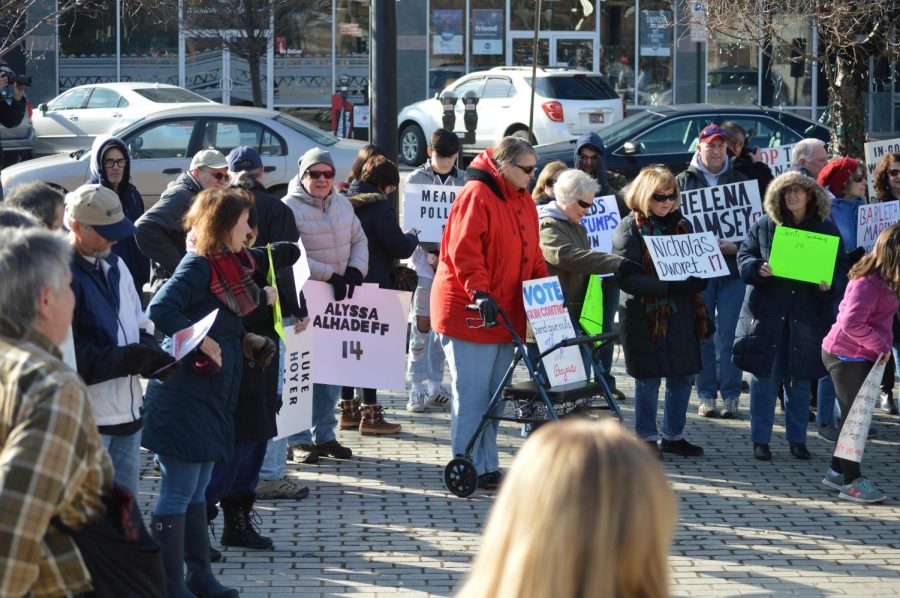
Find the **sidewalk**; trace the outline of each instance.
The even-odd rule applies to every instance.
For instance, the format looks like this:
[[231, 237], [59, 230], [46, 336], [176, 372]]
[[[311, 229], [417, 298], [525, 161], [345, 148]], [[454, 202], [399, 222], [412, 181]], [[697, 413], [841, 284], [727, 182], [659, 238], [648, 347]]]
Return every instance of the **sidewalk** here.
[[[884, 506], [861, 506], [837, 500], [837, 494], [819, 484], [834, 446], [816, 437], [813, 423], [808, 445], [814, 459], [804, 462], [791, 457], [779, 423], [772, 438], [773, 461], [754, 461], [749, 437], [748, 396], [743, 394], [740, 420], [699, 419], [694, 400], [688, 413], [687, 437], [705, 448], [706, 456], [694, 460], [667, 454], [663, 463], [678, 495], [680, 518], [671, 552], [672, 588], [674, 596], [875, 596], [900, 594], [900, 419], [876, 412], [877, 437], [869, 442], [863, 465], [865, 473], [890, 497]], [[276, 550], [265, 552], [222, 549], [227, 561], [215, 566], [220, 580], [248, 596], [451, 596], [460, 584], [476, 551], [494, 494], [478, 491], [469, 499], [454, 498], [443, 487], [443, 468], [449, 459], [449, 412], [432, 411], [416, 415], [405, 412], [406, 397], [395, 393], [379, 393], [391, 420], [404, 424], [402, 433], [392, 437], [363, 437], [354, 432], [339, 432], [339, 439], [355, 450], [352, 461], [324, 459], [317, 465], [289, 464], [288, 471], [310, 487], [312, 495], [301, 502], [271, 501], [256, 503], [262, 519], [262, 533], [273, 538]], [[158, 478], [145, 454], [140, 498], [147, 516], [157, 496]], [[505, 423], [500, 432], [501, 466], [507, 469], [521, 441], [517, 427]], [[620, 387], [632, 398], [634, 385], [623, 371], [623, 358], [617, 349], [616, 373]], [[633, 401], [621, 404], [628, 428], [633, 430]], [[776, 423], [784, 418], [776, 411]]]

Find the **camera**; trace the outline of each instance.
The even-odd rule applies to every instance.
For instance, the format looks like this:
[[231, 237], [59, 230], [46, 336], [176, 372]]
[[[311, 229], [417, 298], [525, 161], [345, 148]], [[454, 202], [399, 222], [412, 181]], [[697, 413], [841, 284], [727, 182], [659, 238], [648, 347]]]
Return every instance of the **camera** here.
[[7, 76], [9, 85], [17, 84], [26, 86], [27, 87], [32, 86], [32, 77], [29, 75], [21, 75], [17, 74], [7, 67], [0, 67], [0, 73], [5, 73]]

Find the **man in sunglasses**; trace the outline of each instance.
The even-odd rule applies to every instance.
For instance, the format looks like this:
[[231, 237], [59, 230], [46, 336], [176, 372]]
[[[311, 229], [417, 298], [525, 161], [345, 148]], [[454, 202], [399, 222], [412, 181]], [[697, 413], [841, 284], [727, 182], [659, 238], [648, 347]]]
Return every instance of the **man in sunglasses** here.
[[152, 262], [151, 284], [153, 291], [158, 290], [166, 280], [171, 277], [186, 252], [186, 234], [182, 225], [182, 218], [187, 211], [194, 196], [204, 189], [226, 187], [230, 182], [227, 174], [228, 162], [219, 150], [200, 150], [192, 159], [188, 171], [178, 176], [167, 188], [160, 197], [159, 201], [135, 223], [138, 231], [136, 237], [139, 248]]
[[[701, 417], [718, 417], [720, 413], [716, 405], [716, 396], [720, 393], [723, 400], [722, 418], [733, 418], [738, 416], [742, 372], [732, 363], [731, 354], [745, 286], [738, 273], [736, 259], [739, 244], [719, 239], [719, 245], [729, 269], [729, 276], [710, 279], [706, 289], [701, 293], [710, 315], [715, 315], [716, 332], [713, 337], [701, 342], [702, 369], [696, 380], [700, 404], [698, 412]], [[711, 124], [702, 129], [699, 136], [697, 150], [688, 168], [676, 177], [681, 192], [749, 180], [742, 174], [734, 170], [727, 153], [728, 141], [728, 132], [719, 125]]]

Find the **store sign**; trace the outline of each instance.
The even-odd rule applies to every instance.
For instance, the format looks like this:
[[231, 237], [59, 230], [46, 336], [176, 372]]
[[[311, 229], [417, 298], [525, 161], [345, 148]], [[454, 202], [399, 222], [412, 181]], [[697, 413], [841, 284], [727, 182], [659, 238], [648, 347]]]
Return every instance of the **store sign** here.
[[339, 34], [343, 36], [358, 37], [362, 37], [362, 32], [359, 23], [351, 22], [346, 23], [339, 23]]
[[472, 54], [477, 55], [500, 55], [504, 52], [502, 38], [503, 32], [503, 11], [492, 9], [476, 9], [472, 11], [473, 35], [473, 47]]
[[664, 10], [642, 10], [640, 26], [640, 55], [646, 57], [670, 57], [673, 35], [673, 26], [672, 11]]
[[436, 55], [463, 55], [463, 11], [459, 9], [441, 9], [432, 11], [433, 18], [432, 33], [432, 53]]

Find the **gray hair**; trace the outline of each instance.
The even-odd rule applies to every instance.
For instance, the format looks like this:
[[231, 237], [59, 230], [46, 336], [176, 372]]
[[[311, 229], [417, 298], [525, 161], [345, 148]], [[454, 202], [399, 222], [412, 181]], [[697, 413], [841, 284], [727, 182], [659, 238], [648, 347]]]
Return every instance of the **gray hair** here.
[[6, 227], [19, 228], [25, 228], [34, 227], [39, 225], [38, 221], [31, 214], [26, 211], [16, 207], [0, 206], [0, 228]]
[[493, 158], [496, 164], [501, 168], [501, 172], [504, 164], [517, 164], [522, 156], [527, 155], [537, 155], [534, 149], [529, 142], [518, 137], [508, 136], [502, 139], [497, 145], [493, 147]]
[[593, 196], [597, 194], [600, 188], [598, 183], [594, 178], [580, 170], [576, 169], [568, 169], [558, 175], [554, 187], [555, 201], [561, 206], [567, 206], [580, 200], [589, 193]]
[[50, 285], [57, 294], [61, 291], [72, 257], [72, 249], [63, 234], [36, 227], [30, 228], [6, 228], [0, 235], [0, 280], [16, 282], [0, 285], [0, 313], [5, 320], [16, 327], [31, 327], [38, 313], [38, 301], [41, 291]]
[[60, 191], [43, 182], [37, 181], [18, 185], [12, 188], [4, 200], [6, 205], [20, 208], [28, 212], [42, 222], [49, 228], [54, 224], [58, 207], [64, 204], [64, 196]]
[[805, 138], [795, 144], [792, 151], [791, 158], [791, 162], [793, 166], [800, 166], [800, 160], [804, 159], [808, 159], [815, 147], [821, 147], [827, 151], [825, 144], [822, 140], [815, 138]]

